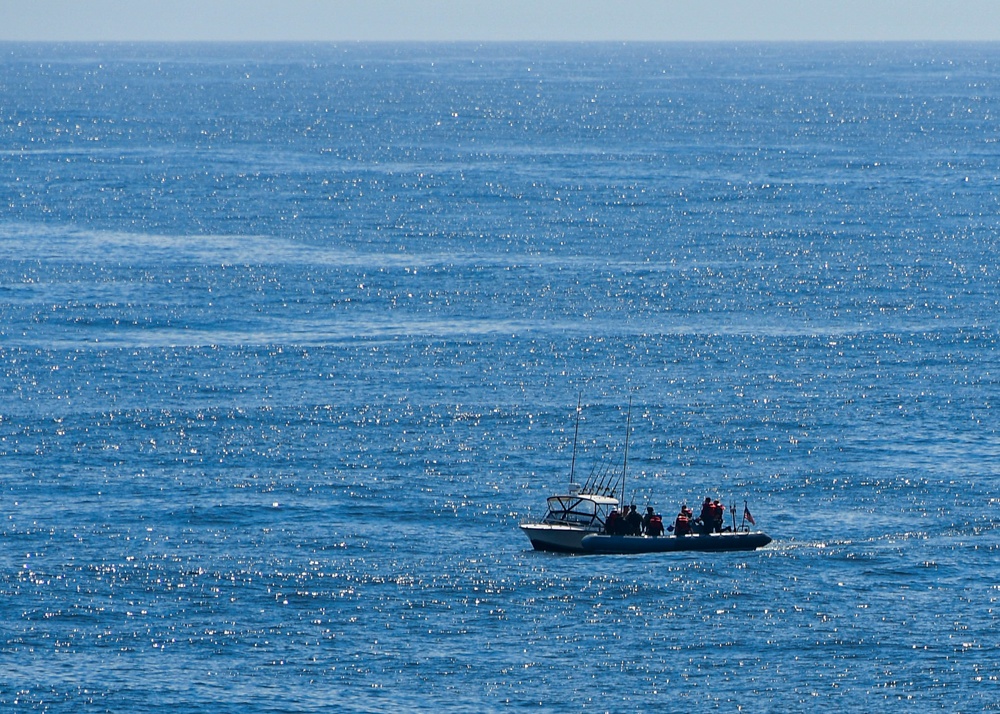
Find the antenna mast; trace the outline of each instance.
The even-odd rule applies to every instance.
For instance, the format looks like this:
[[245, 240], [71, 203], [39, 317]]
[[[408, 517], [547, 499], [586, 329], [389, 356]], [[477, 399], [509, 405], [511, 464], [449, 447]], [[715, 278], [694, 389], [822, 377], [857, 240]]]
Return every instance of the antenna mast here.
[[627, 421], [625, 447], [624, 454], [621, 492], [622, 496], [621, 506], [625, 507], [625, 480], [627, 465], [628, 450], [630, 431], [630, 419], [632, 399], [630, 395], [627, 416]]
[[577, 443], [580, 417], [581, 413], [582, 395], [578, 395], [578, 405], [576, 415], [576, 423], [574, 437], [573, 452], [571, 465], [570, 485], [575, 482], [575, 464], [577, 448]]

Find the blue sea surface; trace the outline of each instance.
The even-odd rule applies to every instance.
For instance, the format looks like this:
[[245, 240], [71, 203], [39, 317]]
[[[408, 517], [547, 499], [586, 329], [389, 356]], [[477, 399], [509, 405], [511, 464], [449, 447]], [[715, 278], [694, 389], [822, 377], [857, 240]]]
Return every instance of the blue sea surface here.
[[[0, 44], [0, 710], [53, 712], [716, 711], [976, 711], [1000, 709], [1000, 433], [1000, 45], [986, 44], [287, 44]], [[534, 552], [519, 527], [569, 482], [578, 398], [582, 403], [576, 477], [622, 468], [631, 400], [626, 496], [670, 517], [709, 495], [750, 511], [775, 542], [757, 553], [565, 556]]]

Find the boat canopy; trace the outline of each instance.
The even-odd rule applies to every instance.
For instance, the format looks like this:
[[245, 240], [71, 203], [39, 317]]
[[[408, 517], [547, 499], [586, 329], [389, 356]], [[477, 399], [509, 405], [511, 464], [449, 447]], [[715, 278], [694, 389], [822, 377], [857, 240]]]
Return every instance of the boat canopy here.
[[618, 499], [611, 497], [593, 494], [577, 494], [552, 496], [547, 499], [548, 512], [542, 522], [547, 523], [560, 523], [591, 524], [595, 522], [602, 524], [608, 512], [618, 505]]

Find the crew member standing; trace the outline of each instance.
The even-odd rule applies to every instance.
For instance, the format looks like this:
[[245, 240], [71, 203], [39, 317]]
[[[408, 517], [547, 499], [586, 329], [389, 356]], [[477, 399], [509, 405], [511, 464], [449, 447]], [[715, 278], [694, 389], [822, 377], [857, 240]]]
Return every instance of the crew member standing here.
[[683, 505], [680, 512], [676, 518], [674, 526], [674, 534], [677, 536], [686, 536], [690, 531], [691, 511], [684, 505]]
[[628, 514], [626, 517], [626, 535], [636, 536], [641, 535], [642, 527], [642, 518], [638, 513], [634, 504], [632, 504]]

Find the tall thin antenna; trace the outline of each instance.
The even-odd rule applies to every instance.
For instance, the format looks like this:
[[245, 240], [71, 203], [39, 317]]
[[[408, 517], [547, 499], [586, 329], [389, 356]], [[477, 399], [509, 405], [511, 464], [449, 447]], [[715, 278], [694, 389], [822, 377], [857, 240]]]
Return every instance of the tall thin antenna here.
[[627, 421], [625, 447], [623, 463], [622, 482], [621, 490], [622, 498], [621, 505], [625, 507], [625, 480], [627, 465], [628, 450], [630, 431], [630, 419], [632, 399], [630, 395], [627, 416]]
[[570, 484], [575, 483], [575, 465], [578, 435], [582, 401], [582, 395], [578, 395], [578, 405], [576, 415], [576, 423], [574, 437], [573, 452], [571, 464]]

